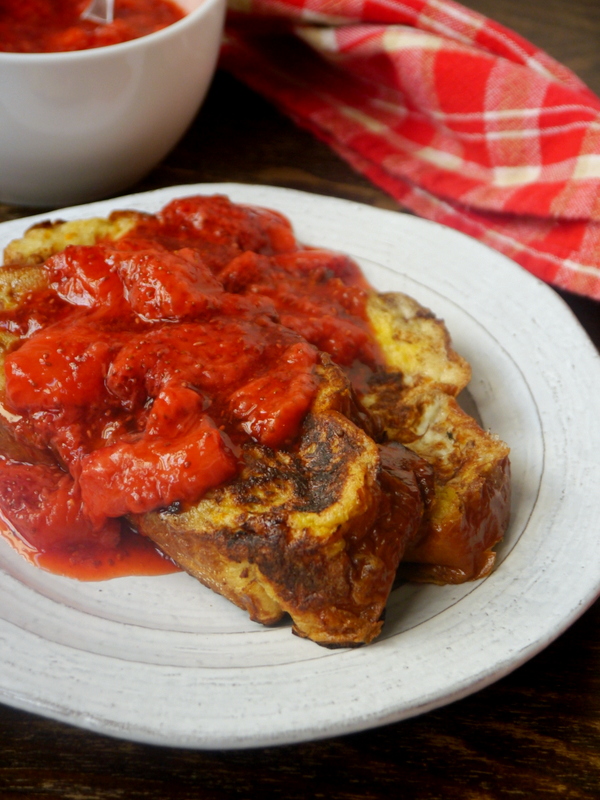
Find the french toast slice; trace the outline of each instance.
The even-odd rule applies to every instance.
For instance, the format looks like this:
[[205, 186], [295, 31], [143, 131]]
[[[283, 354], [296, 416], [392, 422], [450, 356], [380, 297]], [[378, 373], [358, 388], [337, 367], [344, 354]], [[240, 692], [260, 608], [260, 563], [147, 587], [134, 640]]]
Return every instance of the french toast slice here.
[[510, 508], [510, 467], [508, 446], [496, 436], [481, 429], [475, 420], [461, 409], [456, 398], [470, 381], [470, 366], [453, 350], [446, 326], [433, 313], [405, 294], [370, 295], [366, 309], [373, 331], [384, 355], [387, 369], [376, 373], [361, 400], [385, 431], [390, 441], [400, 441], [434, 467], [434, 499], [426, 510], [419, 535], [407, 549], [398, 574], [410, 580], [443, 584], [475, 580], [489, 574], [495, 562], [494, 546], [502, 539], [508, 523]]
[[[350, 385], [340, 369], [326, 357], [319, 370], [323, 382], [303, 424], [297, 448], [290, 452], [248, 443], [243, 449], [243, 468], [234, 481], [211, 490], [196, 503], [188, 507], [158, 511], [133, 518], [135, 526], [186, 571], [245, 610], [258, 622], [273, 624], [289, 613], [295, 634], [328, 646], [347, 646], [370, 642], [381, 631], [383, 611], [405, 547], [416, 536], [424, 506], [423, 489], [429, 477], [426, 467], [401, 446], [379, 446], [356, 421], [365, 414], [356, 408]], [[413, 472], [421, 470], [420, 480]]]

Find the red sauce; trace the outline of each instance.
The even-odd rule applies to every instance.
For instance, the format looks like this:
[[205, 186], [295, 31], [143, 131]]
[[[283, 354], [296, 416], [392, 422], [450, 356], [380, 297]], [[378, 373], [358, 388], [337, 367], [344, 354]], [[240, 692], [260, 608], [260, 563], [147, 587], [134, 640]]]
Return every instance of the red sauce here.
[[135, 575], [146, 576], [155, 576], [180, 572], [179, 568], [155, 548], [151, 542], [131, 529], [123, 523], [118, 543], [114, 547], [98, 546], [93, 543], [81, 542], [71, 547], [64, 545], [54, 548], [39, 550], [29, 545], [7, 525], [0, 525], [0, 532], [24, 558], [38, 567], [55, 574], [84, 581], [96, 581]]
[[0, 51], [15, 52], [51, 52], [85, 50], [116, 44], [147, 35], [173, 24], [184, 16], [184, 12], [171, 0], [115, 0], [114, 23], [100, 24], [80, 17], [89, 4], [89, 0], [3, 0], [0, 4]]
[[0, 330], [11, 331], [22, 337], [5, 360], [5, 410], [10, 413], [12, 434], [27, 456], [0, 457], [0, 514], [26, 553], [42, 567], [86, 579], [160, 570], [154, 549], [123, 525], [123, 517], [195, 502], [208, 490], [236, 477], [241, 447], [247, 442], [292, 449], [319, 384], [316, 368], [322, 350], [347, 369], [359, 364], [367, 370], [379, 361], [365, 317], [367, 286], [357, 266], [347, 256], [298, 246], [288, 221], [276, 212], [233, 205], [224, 197], [197, 197], [174, 201], [155, 216], [149, 216], [120, 241], [70, 247], [44, 262], [50, 288], [31, 294], [16, 314], [0, 313]]

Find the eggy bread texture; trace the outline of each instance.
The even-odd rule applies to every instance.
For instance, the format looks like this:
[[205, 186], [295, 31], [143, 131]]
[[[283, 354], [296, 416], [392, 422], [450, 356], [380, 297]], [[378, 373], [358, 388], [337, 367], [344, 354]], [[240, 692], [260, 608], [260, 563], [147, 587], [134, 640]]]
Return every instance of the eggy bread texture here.
[[384, 429], [391, 441], [400, 441], [434, 467], [435, 485], [433, 501], [425, 513], [420, 536], [408, 549], [399, 571], [401, 575], [412, 580], [439, 583], [459, 583], [484, 577], [493, 569], [495, 557], [492, 547], [502, 539], [508, 523], [510, 508], [510, 467], [508, 446], [496, 436], [482, 430], [475, 420], [463, 411], [455, 398], [471, 379], [470, 366], [452, 348], [449, 335], [442, 321], [411, 298], [401, 294], [371, 295], [367, 305], [369, 319], [386, 360], [387, 371], [376, 374], [362, 401]]
[[45, 222], [34, 225], [25, 232], [24, 236], [9, 243], [4, 250], [4, 265], [34, 266], [41, 264], [52, 255], [60, 252], [70, 245], [91, 245], [100, 240], [116, 240], [130, 231], [144, 215], [134, 211], [114, 211], [106, 218], [92, 218], [81, 220]]
[[[455, 399], [470, 377], [469, 365], [453, 351], [445, 325], [412, 299], [400, 294], [370, 295], [366, 311], [387, 367], [374, 374], [361, 402], [369, 414], [359, 408], [343, 372], [324, 355], [319, 368], [321, 383], [293, 453], [254, 445], [244, 445], [242, 470], [233, 482], [209, 491], [197, 504], [152, 512], [135, 518], [135, 525], [190, 574], [246, 610], [253, 619], [270, 625], [287, 612], [292, 617], [295, 633], [331, 646], [370, 642], [380, 632], [382, 614], [400, 559], [400, 574], [414, 580], [455, 583], [484, 576], [493, 566], [493, 545], [501, 539], [509, 516], [509, 466], [507, 446], [481, 428], [461, 410]], [[37, 226], [5, 250], [5, 269], [0, 272], [0, 304], [13, 309], [27, 293], [44, 285], [45, 273], [39, 264], [68, 244], [91, 243], [101, 238], [117, 239], [135, 225], [139, 214], [119, 211], [107, 219]], [[0, 440], [0, 450], [16, 459], [27, 456], [27, 444], [14, 442], [8, 420]], [[400, 445], [406, 446], [432, 468], [434, 485]], [[0, 345], [9, 348], [14, 344], [7, 335]]]

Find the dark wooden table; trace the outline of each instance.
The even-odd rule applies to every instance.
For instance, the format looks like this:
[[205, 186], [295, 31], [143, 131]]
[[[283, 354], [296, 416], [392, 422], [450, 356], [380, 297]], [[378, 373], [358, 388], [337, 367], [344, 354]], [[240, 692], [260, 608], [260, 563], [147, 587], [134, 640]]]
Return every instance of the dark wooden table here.
[[[600, 606], [598, 602], [556, 642], [516, 672], [475, 695], [426, 715], [375, 730], [314, 743], [236, 752], [198, 752], [149, 746], [110, 739], [0, 705], [0, 797], [4, 800], [27, 798], [105, 799], [176, 798], [180, 800], [265, 797], [298, 798], [438, 798], [442, 800], [493, 800], [497, 798], [560, 798], [564, 800], [589, 800], [600, 797]], [[355, 173], [334, 154], [228, 75], [218, 73], [208, 99], [188, 134], [172, 154], [133, 191], [175, 184], [208, 181], [232, 181], [278, 185], [346, 198], [382, 207], [400, 209], [391, 199]], [[468, 5], [513, 28], [577, 72], [600, 95], [600, 0], [468, 0]], [[600, 307], [592, 301], [563, 295], [596, 345], [600, 347]], [[0, 221], [24, 215], [29, 211], [0, 205]]]

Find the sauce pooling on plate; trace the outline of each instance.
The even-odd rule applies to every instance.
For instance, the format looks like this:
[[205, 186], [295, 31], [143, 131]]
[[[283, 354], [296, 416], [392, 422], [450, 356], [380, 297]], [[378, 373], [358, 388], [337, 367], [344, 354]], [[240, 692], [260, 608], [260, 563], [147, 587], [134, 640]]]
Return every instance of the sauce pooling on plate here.
[[166, 27], [183, 18], [184, 13], [172, 0], [116, 0], [113, 23], [104, 25], [80, 17], [90, 0], [2, 0], [0, 7], [0, 51], [30, 53], [76, 51], [107, 46], [142, 37]]
[[48, 569], [86, 579], [171, 569], [142, 538], [133, 533], [124, 520], [133, 515], [195, 503], [209, 490], [237, 476], [242, 446], [250, 442], [269, 448], [292, 448], [320, 384], [318, 365], [325, 352], [346, 371], [374, 369], [381, 358], [366, 318], [367, 284], [355, 263], [342, 254], [299, 246], [288, 221], [277, 212], [235, 205], [222, 196], [186, 198], [172, 202], [156, 215], [142, 215], [125, 236], [88, 245], [70, 245], [44, 261], [42, 285], [24, 297], [15, 310], [0, 312], [0, 335], [12, 339], [4, 364], [5, 390], [2, 411], [15, 444], [0, 457], [0, 512], [21, 552]]

